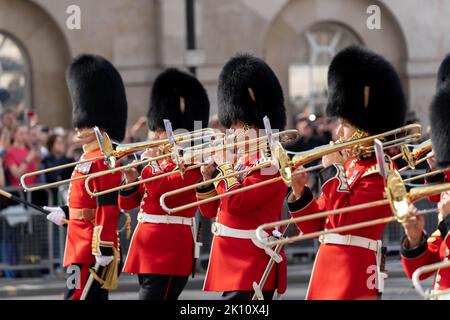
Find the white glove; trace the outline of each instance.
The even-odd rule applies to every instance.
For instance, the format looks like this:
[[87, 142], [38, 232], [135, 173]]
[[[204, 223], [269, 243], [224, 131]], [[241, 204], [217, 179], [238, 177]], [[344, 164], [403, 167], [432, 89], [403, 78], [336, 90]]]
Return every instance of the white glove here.
[[114, 257], [115, 256], [111, 256], [97, 255], [99, 256], [95, 256], [96, 262], [97, 263], [101, 266], [104, 267], [111, 263], [113, 261]]
[[65, 216], [65, 214], [63, 210], [59, 207], [51, 207], [43, 206], [44, 210], [50, 211], [50, 212], [46, 217], [48, 220], [60, 226], [64, 224]]

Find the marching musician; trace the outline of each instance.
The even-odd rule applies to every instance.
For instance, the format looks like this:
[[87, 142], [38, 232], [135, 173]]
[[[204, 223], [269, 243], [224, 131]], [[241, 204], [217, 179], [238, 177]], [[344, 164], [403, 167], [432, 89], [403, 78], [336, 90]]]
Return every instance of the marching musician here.
[[[420, 215], [416, 215], [417, 211], [414, 205], [410, 205], [409, 210], [411, 215], [403, 225], [405, 231], [405, 235], [401, 241], [401, 249], [402, 263], [407, 276], [411, 278], [415, 270], [423, 266], [442, 261], [448, 261], [450, 254], [450, 239], [449, 235], [450, 227], [450, 190], [440, 194], [440, 199], [438, 205], [439, 213], [438, 220], [439, 222], [437, 230], [428, 236], [424, 229], [424, 217]], [[438, 90], [433, 100], [430, 111], [431, 135], [433, 149], [435, 156], [436, 166], [442, 168], [447, 168], [450, 164], [450, 149], [449, 145], [450, 137], [450, 86], [447, 80], [446, 84], [438, 85]], [[432, 293], [437, 293], [446, 289], [450, 288], [450, 268], [437, 270], [434, 280], [433, 290]], [[434, 272], [422, 275], [421, 280], [430, 277]], [[441, 179], [435, 182], [444, 182], [444, 175]], [[449, 56], [445, 61], [448, 69]], [[446, 174], [447, 180], [449, 175], [447, 170]], [[443, 70], [441, 65], [439, 74]]]
[[[133, 234], [123, 272], [137, 274], [140, 286], [139, 299], [144, 300], [176, 300], [186, 285], [189, 277], [195, 270], [195, 260], [198, 256], [201, 244], [197, 242], [197, 231], [194, 217], [197, 207], [181, 211], [178, 215], [169, 215], [160, 207], [159, 198], [163, 193], [184, 187], [195, 183], [202, 177], [199, 169], [186, 170], [183, 177], [178, 173], [154, 180], [121, 191], [119, 198], [120, 207], [127, 210], [140, 206], [138, 217], [138, 224]], [[206, 91], [200, 82], [191, 75], [173, 68], [170, 68], [161, 73], [156, 79], [152, 88], [150, 106], [147, 116], [150, 136], [152, 140], [167, 139], [164, 123], [164, 119], [171, 120], [173, 130], [181, 129], [193, 131], [195, 120], [200, 124], [198, 129], [207, 128], [209, 116], [209, 101]], [[125, 171], [126, 183], [157, 176], [179, 169], [169, 154], [166, 159], [151, 161], [140, 173], [135, 168]], [[176, 204], [191, 202], [196, 200], [195, 190], [170, 198], [169, 203]], [[143, 158], [151, 158], [161, 155], [161, 150], [157, 148], [150, 148], [143, 154]], [[171, 150], [162, 150], [163, 153]]]
[[[272, 249], [257, 241], [255, 231], [259, 224], [282, 219], [282, 203], [288, 188], [281, 182], [252, 189], [200, 205], [201, 212], [204, 216], [217, 219], [212, 226], [213, 238], [208, 268], [203, 290], [208, 291], [223, 292], [222, 298], [232, 300], [251, 300], [253, 293], [253, 282], [259, 282], [270, 259], [276, 259], [277, 254]], [[263, 119], [267, 114], [273, 129], [281, 130], [285, 127], [286, 119], [282, 88], [276, 76], [269, 66], [262, 60], [247, 54], [240, 54], [230, 59], [223, 68], [219, 77], [218, 92], [218, 109], [219, 119], [223, 126], [233, 131], [234, 141], [243, 141], [257, 136], [260, 129], [264, 128]], [[216, 155], [210, 163], [201, 167], [204, 181], [221, 177], [250, 168], [258, 164], [265, 156], [265, 151], [250, 150], [257, 144], [251, 144], [239, 148], [233, 156]], [[203, 199], [233, 191], [276, 177], [279, 173], [275, 170], [265, 171], [261, 169], [234, 177], [221, 179], [202, 188], [197, 188], [197, 199]], [[265, 299], [272, 299], [275, 289], [281, 294], [286, 290], [286, 264], [283, 251], [278, 257], [276, 266], [271, 272], [262, 290]]]
[[[332, 60], [328, 74], [328, 94], [327, 115], [341, 118], [337, 131], [340, 142], [344, 142], [388, 131], [400, 127], [404, 124], [406, 110], [405, 99], [399, 77], [391, 64], [380, 55], [360, 47], [352, 46], [342, 50]], [[382, 258], [382, 246], [380, 241], [385, 225], [377, 225], [339, 234], [331, 233], [319, 237], [320, 244], [316, 257], [307, 293], [306, 299], [377, 299], [383, 287]], [[379, 172], [374, 154], [356, 154], [354, 149], [327, 155], [322, 158], [323, 169], [318, 174], [323, 193], [316, 200], [307, 185], [307, 173], [294, 174], [292, 181], [292, 190], [287, 197], [289, 209], [293, 217], [305, 216], [314, 213], [331, 210], [383, 199], [384, 181]], [[389, 206], [365, 209], [356, 212], [331, 215], [326, 218], [311, 220], [297, 223], [298, 229], [305, 234], [344, 226], [377, 218], [388, 217], [391, 213]]]
[[[437, 77], [437, 82], [436, 87], [438, 91], [442, 89], [447, 86], [450, 86], [450, 54], [448, 54], [441, 63], [438, 70]], [[441, 183], [450, 181], [450, 170], [430, 176], [425, 178], [425, 184]], [[438, 170], [435, 160], [433, 156], [427, 160], [428, 165], [427, 172]], [[436, 203], [440, 201], [440, 195], [437, 195], [429, 197], [430, 200]], [[431, 153], [433, 154], [433, 150]]]
[[[80, 271], [80, 287], [67, 288], [64, 298], [70, 300], [79, 300], [85, 288], [90, 272], [95, 280], [85, 293], [87, 300], [99, 299], [104, 300], [108, 299], [108, 290], [117, 287], [118, 265], [120, 259], [117, 230], [119, 216], [118, 197], [118, 192], [96, 198], [89, 197], [85, 189], [85, 179], [71, 181], [68, 194], [68, 203], [66, 207], [44, 207], [51, 212], [46, 218], [58, 225], [62, 225], [64, 220], [68, 218], [68, 224], [66, 244], [64, 259], [64, 266], [75, 270], [73, 266], [78, 266]], [[73, 125], [76, 130], [77, 138], [83, 142], [83, 154], [80, 160], [87, 160], [103, 156], [92, 127], [97, 126], [101, 131], [106, 132], [114, 141], [121, 141], [125, 135], [127, 116], [127, 103], [124, 85], [120, 74], [112, 64], [102, 57], [95, 55], [80, 55], [68, 67], [66, 76], [73, 107]], [[72, 178], [109, 169], [102, 158], [78, 164], [74, 169]], [[121, 182], [121, 173], [117, 173], [92, 180], [91, 190], [99, 191], [119, 186]], [[99, 266], [98, 274], [89, 269], [95, 264]]]

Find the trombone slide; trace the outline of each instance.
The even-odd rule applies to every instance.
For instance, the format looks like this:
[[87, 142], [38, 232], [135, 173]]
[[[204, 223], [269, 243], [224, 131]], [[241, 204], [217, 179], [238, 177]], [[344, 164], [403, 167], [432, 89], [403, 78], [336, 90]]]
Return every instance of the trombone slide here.
[[442, 291], [434, 291], [424, 290], [420, 282], [420, 279], [423, 274], [431, 272], [450, 267], [450, 262], [448, 259], [447, 261], [443, 261], [436, 263], [420, 267], [414, 272], [412, 276], [412, 280], [414, 287], [419, 294], [425, 299], [435, 299], [439, 297], [444, 295], [448, 295], [447, 299], [450, 299], [450, 288]]

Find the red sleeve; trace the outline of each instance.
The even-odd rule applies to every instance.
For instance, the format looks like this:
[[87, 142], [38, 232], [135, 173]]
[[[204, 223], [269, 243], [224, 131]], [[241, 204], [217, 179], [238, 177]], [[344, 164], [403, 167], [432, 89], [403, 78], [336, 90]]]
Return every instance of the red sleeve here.
[[[325, 210], [324, 209], [325, 197], [322, 195], [318, 200], [314, 199], [311, 190], [307, 187], [305, 187], [302, 197], [296, 200], [291, 200], [293, 199], [292, 190], [287, 197], [289, 210], [293, 218], [305, 216]], [[296, 223], [297, 228], [304, 233], [310, 233], [319, 231], [324, 229], [325, 222], [325, 218], [320, 219], [314, 219]]]
[[119, 198], [118, 202], [121, 209], [127, 210], [131, 210], [139, 206], [140, 204], [145, 191], [145, 188], [143, 184], [139, 184], [139, 185], [127, 190], [121, 190], [119, 193]]
[[[439, 262], [440, 260], [439, 250], [442, 242], [442, 238], [439, 229], [427, 239], [425, 235], [423, 240], [421, 244], [416, 248], [411, 249], [407, 249], [407, 238], [404, 236], [401, 242], [401, 258], [403, 267], [408, 277], [412, 278], [413, 273], [419, 268], [430, 264]], [[429, 273], [423, 274], [420, 280], [426, 279], [435, 272], [431, 272]]]
[[[244, 214], [247, 212], [251, 212], [257, 207], [268, 201], [272, 201], [269, 195], [273, 193], [274, 183], [269, 184], [254, 188], [229, 196], [220, 199], [221, 201], [221, 209], [231, 214]], [[222, 194], [260, 183], [278, 176], [278, 172], [275, 174], [264, 174], [260, 171], [255, 171], [245, 177], [242, 183], [238, 181], [237, 177], [233, 177], [221, 180], [215, 183], [217, 193]], [[217, 167], [216, 173], [214, 177], [224, 176], [234, 172], [231, 165], [227, 164], [222, 165]]]
[[[195, 183], [200, 179], [201, 175], [199, 169], [192, 169], [184, 172], [184, 176], [178, 173], [168, 175], [164, 177], [153, 180], [146, 185], [147, 188], [151, 188], [147, 191], [155, 195], [160, 195], [167, 192], [191, 185]], [[159, 166], [153, 165], [149, 165], [144, 168], [142, 176], [144, 180], [152, 177], [162, 175], [171, 171], [164, 171], [159, 168]]]
[[[199, 208], [202, 215], [208, 218], [213, 218], [217, 216], [220, 200], [218, 199], [199, 205]], [[217, 195], [217, 192], [213, 183], [211, 183], [211, 184], [202, 188], [197, 188], [196, 191], [197, 198], [198, 200], [202, 200], [207, 199], [216, 195]]]
[[[350, 191], [345, 177], [343, 165], [333, 165], [322, 170], [319, 175], [319, 178], [322, 183], [322, 195], [317, 201], [313, 199], [312, 195], [308, 188], [305, 193], [301, 198], [294, 202], [288, 202], [291, 214], [294, 217], [307, 215], [324, 211], [348, 207], [383, 199], [384, 184], [381, 176], [374, 174], [360, 178], [357, 186]], [[358, 215], [343, 214], [339, 216], [340, 225], [347, 225], [378, 218], [380, 214], [380, 207], [374, 207], [358, 211]], [[326, 218], [322, 218], [298, 223], [297, 225], [302, 232], [307, 233], [323, 230]]]
[[[93, 254], [96, 255], [100, 254], [107, 255], [112, 255], [112, 248], [117, 238], [117, 227], [119, 215], [118, 198], [118, 192], [113, 192], [102, 196], [97, 197], [97, 203], [93, 244]], [[116, 187], [121, 184], [121, 172], [115, 172], [117, 173], [102, 176], [92, 180], [93, 190], [100, 191]], [[92, 172], [100, 172], [108, 169], [102, 160], [92, 162]]]
[[[348, 201], [350, 194], [344, 173], [344, 168], [340, 165], [332, 165], [322, 170], [319, 175], [319, 178], [322, 183], [322, 194], [318, 200], [314, 199], [310, 189], [306, 187], [303, 196], [296, 201], [289, 201], [291, 194], [288, 197], [289, 210], [293, 217], [300, 217], [324, 211], [328, 209], [334, 209], [342, 207]], [[326, 217], [317, 219], [300, 222], [296, 224], [300, 231], [306, 233], [316, 232], [324, 229]]]

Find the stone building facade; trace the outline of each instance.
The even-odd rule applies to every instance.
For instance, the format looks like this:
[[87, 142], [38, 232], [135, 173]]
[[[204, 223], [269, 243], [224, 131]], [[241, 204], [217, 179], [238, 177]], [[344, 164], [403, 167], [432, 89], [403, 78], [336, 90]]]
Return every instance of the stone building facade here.
[[[212, 104], [211, 113], [215, 113], [217, 79], [224, 62], [237, 52], [251, 52], [266, 59], [276, 72], [282, 84], [291, 116], [302, 110], [321, 112], [326, 94], [324, 86], [327, 65], [335, 51], [351, 43], [362, 44], [386, 56], [400, 72], [411, 109], [415, 111], [424, 124], [428, 124], [428, 107], [435, 89], [435, 77], [439, 63], [450, 50], [450, 42], [445, 39], [450, 30], [450, 0], [410, 0], [406, 1], [396, 0], [196, 0], [195, 5], [198, 58], [197, 74], [208, 90]], [[71, 58], [84, 52], [101, 54], [111, 60], [122, 73], [126, 86], [130, 109], [129, 123], [146, 113], [152, 82], [161, 69], [171, 66], [185, 68], [187, 62], [185, 0], [0, 0], [0, 60], [2, 56], [1, 43], [10, 43], [4, 51], [6, 56], [15, 54], [20, 56], [20, 64], [7, 59], [0, 71], [0, 88], [13, 84], [22, 88], [22, 103], [39, 114], [44, 124], [70, 126], [70, 103], [64, 80], [64, 71]], [[68, 17], [67, 8], [76, 4], [81, 10], [81, 29], [70, 30], [67, 26]], [[367, 9], [374, 4], [380, 9], [380, 29], [370, 29], [366, 23], [371, 14]]]

